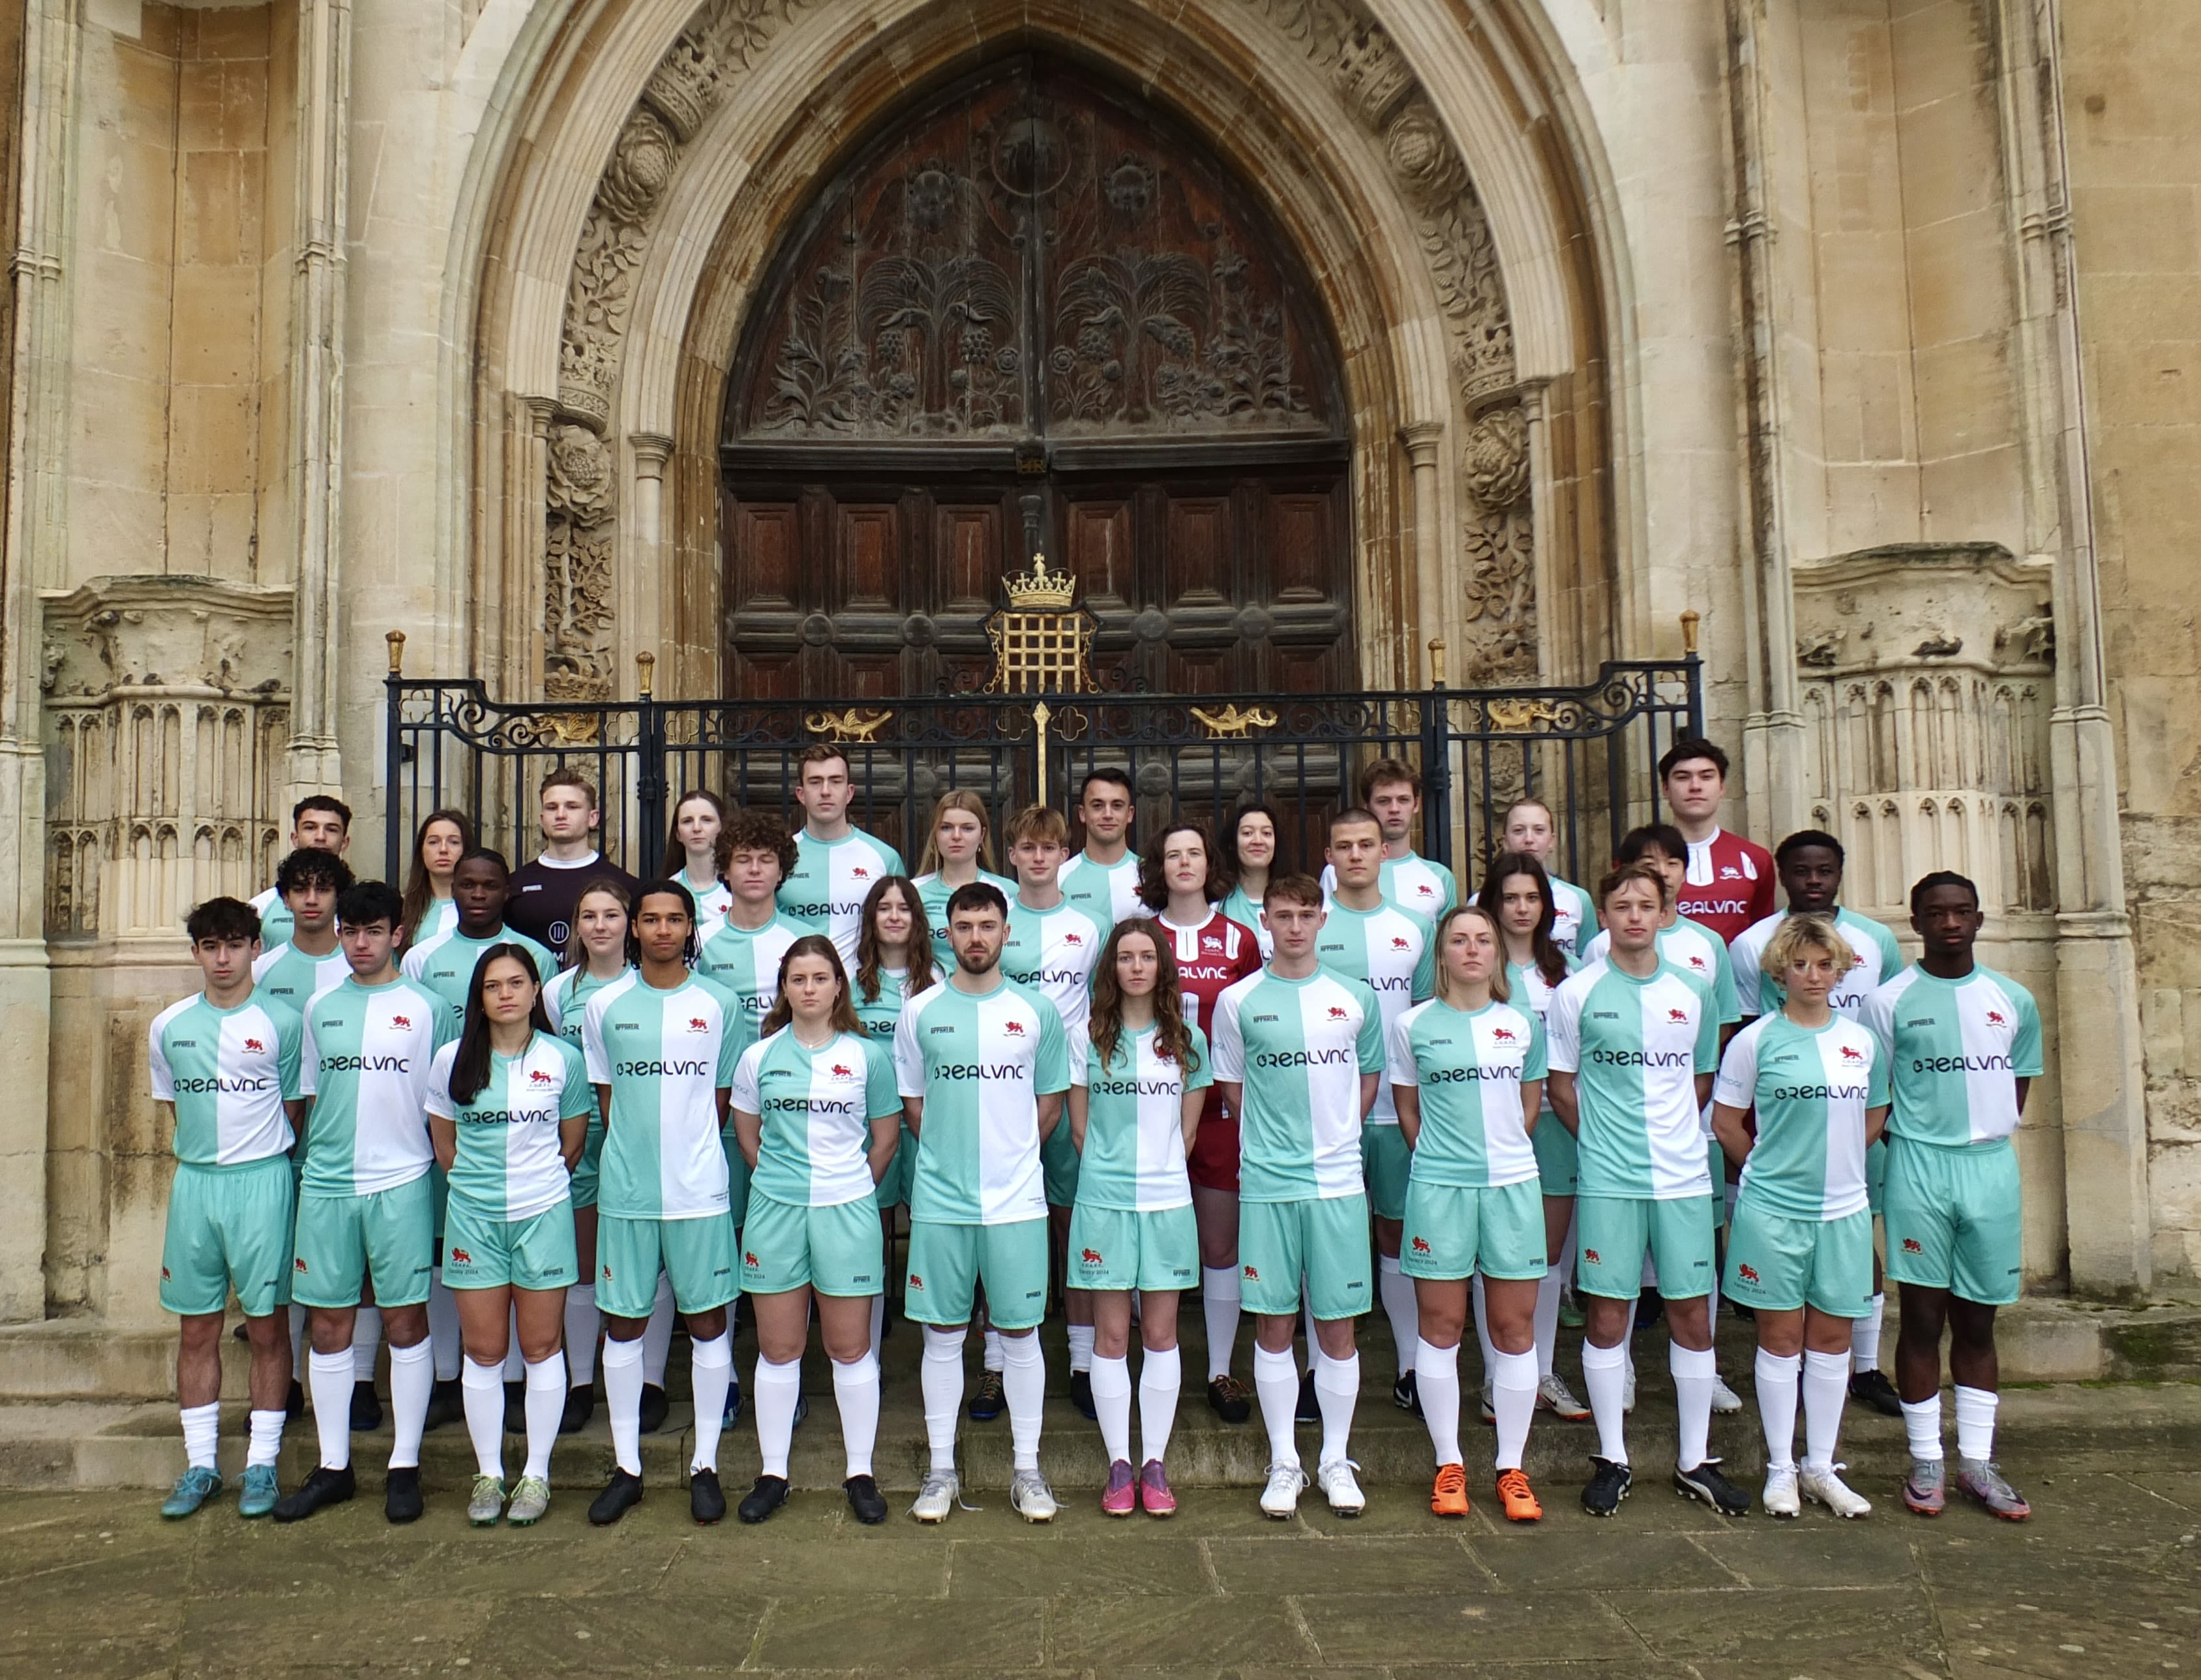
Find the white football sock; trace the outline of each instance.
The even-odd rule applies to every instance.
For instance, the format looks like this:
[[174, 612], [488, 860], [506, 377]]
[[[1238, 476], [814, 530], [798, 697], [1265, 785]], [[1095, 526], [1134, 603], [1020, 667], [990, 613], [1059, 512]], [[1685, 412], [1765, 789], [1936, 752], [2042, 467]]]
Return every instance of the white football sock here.
[[1941, 1404], [1938, 1392], [1925, 1401], [1916, 1402], [1902, 1401], [1904, 1419], [1910, 1456], [1916, 1460], [1938, 1463], [1944, 1458]]
[[1767, 1469], [1794, 1469], [1793, 1439], [1802, 1359], [1797, 1355], [1776, 1355], [1761, 1346], [1756, 1352], [1754, 1372], [1757, 1400], [1767, 1448]]
[[763, 1475], [786, 1478], [795, 1416], [801, 1395], [801, 1359], [775, 1364], [760, 1354], [754, 1368], [754, 1384], [751, 1393]]
[[1416, 1350], [1415, 1365], [1418, 1393], [1437, 1467], [1461, 1461], [1459, 1427], [1461, 1398], [1459, 1369], [1459, 1343], [1440, 1348], [1421, 1338]]
[[375, 1379], [377, 1359], [383, 1336], [382, 1316], [378, 1307], [370, 1304], [359, 1307], [355, 1311], [352, 1347], [355, 1358], [355, 1383], [372, 1384]]
[[1885, 1307], [1885, 1292], [1877, 1292], [1870, 1297], [1868, 1313], [1852, 1321], [1852, 1369], [1859, 1373], [1878, 1369]]
[[1532, 1330], [1540, 1380], [1552, 1374], [1560, 1300], [1566, 1275], [1562, 1264], [1552, 1263], [1538, 1283], [1532, 1322]]
[[525, 1460], [523, 1475], [548, 1480], [552, 1454], [569, 1389], [566, 1368], [562, 1353], [555, 1351], [543, 1361], [525, 1363]]
[[1002, 1338], [999, 1331], [989, 1326], [983, 1332], [982, 1369], [999, 1373], [1004, 1370], [1005, 1358], [1002, 1350]]
[[1256, 1343], [1253, 1363], [1254, 1386], [1262, 1417], [1271, 1441], [1271, 1464], [1300, 1465], [1295, 1442], [1295, 1419], [1300, 1383], [1297, 1363], [1289, 1348], [1272, 1353]]
[[1070, 1324], [1065, 1326], [1070, 1360], [1070, 1368], [1072, 1373], [1091, 1371], [1094, 1358], [1095, 1327], [1089, 1324]]
[[463, 1360], [463, 1342], [455, 1298], [443, 1281], [443, 1269], [439, 1265], [431, 1272], [431, 1285], [427, 1307], [435, 1378], [437, 1382], [455, 1381], [461, 1377]]
[[502, 1480], [501, 1448], [503, 1432], [504, 1402], [501, 1363], [486, 1365], [467, 1357], [461, 1373], [465, 1419], [477, 1459], [478, 1473]]
[[1024, 1336], [1003, 1337], [1005, 1394], [1012, 1424], [1013, 1469], [1037, 1469], [1046, 1380], [1043, 1352], [1036, 1332]]
[[1207, 1340], [1207, 1377], [1210, 1381], [1230, 1373], [1241, 1309], [1241, 1296], [1237, 1266], [1201, 1268], [1201, 1295]]
[[1497, 1353], [1493, 1381], [1497, 1446], [1494, 1467], [1500, 1471], [1520, 1468], [1536, 1402], [1537, 1379], [1535, 1355], [1533, 1349], [1517, 1354]]
[[220, 1407], [218, 1401], [202, 1407], [179, 1408], [188, 1466], [218, 1470], [217, 1454]]
[[1826, 1473], [1832, 1472], [1843, 1409], [1846, 1400], [1849, 1360], [1840, 1354], [1805, 1352], [1801, 1391], [1805, 1420], [1806, 1448], [1804, 1467]]
[[724, 1424], [724, 1415], [733, 1370], [731, 1331], [723, 1331], [715, 1337], [706, 1340], [691, 1337], [691, 1384], [695, 1411], [695, 1447], [690, 1470], [716, 1470], [717, 1448]]
[[1179, 1348], [1174, 1348], [1144, 1352], [1138, 1388], [1141, 1436], [1140, 1464], [1163, 1461], [1168, 1446], [1182, 1384], [1182, 1364]]
[[406, 1348], [392, 1344], [390, 1349], [393, 1442], [389, 1463], [391, 1468], [418, 1467], [426, 1413], [434, 1387], [433, 1351], [430, 1339], [426, 1338]]
[[1111, 1358], [1095, 1355], [1091, 1368], [1091, 1387], [1098, 1424], [1110, 1466], [1119, 1460], [1129, 1463], [1132, 1383], [1126, 1356]]
[[607, 1337], [602, 1351], [602, 1372], [610, 1430], [618, 1468], [639, 1477], [642, 1469], [639, 1451], [639, 1407], [646, 1367], [646, 1355], [643, 1338], [622, 1341]]
[[286, 1413], [282, 1407], [272, 1410], [253, 1410], [249, 1413], [248, 1467], [275, 1465], [279, 1459], [282, 1434], [286, 1420]]
[[966, 1337], [965, 1329], [944, 1330], [928, 1325], [923, 1326], [924, 1344], [920, 1370], [921, 1390], [931, 1468], [953, 1471], [957, 1424], [964, 1392], [963, 1353]]
[[1963, 1460], [1989, 1461], [1993, 1460], [1999, 1400], [1999, 1393], [1957, 1384], [1953, 1388], [1958, 1457]]
[[354, 1382], [352, 1349], [349, 1347], [330, 1354], [314, 1351], [308, 1354], [308, 1384], [312, 1401], [321, 1466], [334, 1470], [348, 1468], [350, 1460], [349, 1407]]
[[571, 1387], [584, 1389], [593, 1384], [597, 1355], [597, 1342], [601, 1330], [601, 1318], [593, 1284], [582, 1283], [568, 1287], [564, 1311], [564, 1347]]
[[1676, 1385], [1678, 1414], [1677, 1467], [1684, 1471], [1695, 1469], [1707, 1456], [1713, 1386], [1717, 1379], [1716, 1359], [1711, 1349], [1693, 1350], [1670, 1344], [1670, 1369]]
[[[1377, 1255], [1378, 1295], [1393, 1334], [1397, 1354], [1398, 1373], [1401, 1378], [1412, 1369], [1418, 1339], [1418, 1313], [1412, 1281], [1402, 1273], [1400, 1256]], [[1311, 1353], [1317, 1344], [1311, 1339]], [[1321, 1365], [1316, 1366], [1318, 1378]]]
[[646, 1384], [661, 1389], [665, 1386], [675, 1315], [675, 1300], [669, 1277], [660, 1273], [642, 1338], [643, 1378]]
[[1625, 1342], [1606, 1348], [1585, 1340], [1582, 1352], [1584, 1383], [1599, 1439], [1599, 1455], [1617, 1465], [1629, 1464], [1624, 1436], [1625, 1426], [1624, 1395], [1627, 1353]]
[[1482, 1380], [1484, 1385], [1493, 1384], [1499, 1354], [1488, 1332], [1483, 1278], [1479, 1270], [1470, 1278], [1471, 1315], [1480, 1349]]
[[1360, 1360], [1357, 1351], [1342, 1360], [1319, 1353], [1315, 1368], [1315, 1386], [1322, 1421], [1323, 1448], [1318, 1464], [1327, 1465], [1349, 1458], [1351, 1430], [1360, 1380]]
[[831, 1364], [835, 1395], [843, 1436], [846, 1478], [871, 1474], [880, 1407], [880, 1379], [876, 1353], [867, 1353], [855, 1360]]

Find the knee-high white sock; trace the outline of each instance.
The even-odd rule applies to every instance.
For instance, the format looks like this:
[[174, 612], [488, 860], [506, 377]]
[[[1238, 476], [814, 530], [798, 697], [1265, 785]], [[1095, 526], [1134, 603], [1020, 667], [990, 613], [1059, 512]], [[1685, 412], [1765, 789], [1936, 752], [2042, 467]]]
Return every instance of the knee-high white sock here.
[[643, 1337], [626, 1341], [607, 1338], [602, 1350], [602, 1370], [610, 1430], [618, 1467], [633, 1476], [640, 1476], [642, 1468], [639, 1453], [639, 1407], [644, 1382], [646, 1357]]
[[393, 1442], [389, 1462], [391, 1468], [417, 1467], [427, 1411], [434, 1386], [433, 1349], [428, 1338], [408, 1347], [390, 1347]]
[[695, 1410], [695, 1448], [690, 1470], [716, 1470], [716, 1455], [733, 1368], [730, 1331], [707, 1340], [691, 1339], [691, 1378]]
[[515, 1304], [508, 1307], [508, 1351], [502, 1369], [502, 1380], [508, 1384], [525, 1382], [526, 1360], [521, 1353]]
[[1415, 1365], [1418, 1393], [1437, 1467], [1462, 1461], [1458, 1428], [1462, 1399], [1459, 1371], [1459, 1343], [1441, 1348], [1421, 1338], [1417, 1348]]
[[786, 1478], [795, 1415], [801, 1394], [801, 1362], [799, 1359], [778, 1364], [760, 1354], [754, 1367], [751, 1403], [754, 1408], [763, 1475]]
[[1986, 1462], [1993, 1459], [1999, 1400], [1999, 1393], [1957, 1384], [1954, 1389], [1958, 1458]]
[[552, 1454], [569, 1389], [566, 1363], [561, 1352], [553, 1352], [546, 1360], [525, 1364], [525, 1403], [526, 1456], [523, 1475], [548, 1480]]
[[931, 1468], [953, 1471], [957, 1424], [964, 1392], [963, 1356], [966, 1336], [965, 1329], [942, 1330], [929, 1325], [923, 1327], [924, 1348], [921, 1360], [920, 1384]]
[[1627, 1353], [1625, 1342], [1606, 1348], [1585, 1340], [1581, 1354], [1587, 1395], [1599, 1438], [1599, 1455], [1617, 1465], [1629, 1464], [1624, 1436], [1625, 1421], [1624, 1395]]
[[1539, 1281], [1531, 1325], [1540, 1380], [1552, 1374], [1559, 1305], [1565, 1273], [1559, 1264], [1548, 1265], [1545, 1276]]
[[870, 1320], [870, 1349], [875, 1359], [883, 1344], [885, 1319], [886, 1298], [883, 1293], [872, 1297]]
[[999, 1331], [989, 1326], [983, 1333], [982, 1366], [984, 1370], [999, 1373], [1004, 1370], [1005, 1360], [1002, 1347], [1002, 1338]]
[[288, 1308], [291, 1346], [293, 1354], [291, 1380], [303, 1383], [310, 1349], [308, 1307], [293, 1301]]
[[1470, 1295], [1473, 1321], [1481, 1354], [1482, 1383], [1487, 1386], [1494, 1384], [1499, 1355], [1488, 1331], [1483, 1277], [1479, 1271], [1470, 1279]]
[[1017, 1470], [1037, 1469], [1046, 1380], [1043, 1353], [1036, 1333], [1003, 1338], [1005, 1396], [1012, 1423], [1013, 1466]]
[[[1418, 1342], [1418, 1313], [1412, 1281], [1402, 1273], [1400, 1256], [1377, 1255], [1379, 1298], [1392, 1331], [1397, 1350], [1398, 1371], [1401, 1377], [1414, 1369], [1415, 1349]], [[1316, 1368], [1319, 1379], [1320, 1364]]]
[[312, 1401], [321, 1466], [332, 1469], [344, 1469], [350, 1464], [349, 1407], [354, 1383], [352, 1350], [348, 1347], [332, 1353], [313, 1352], [308, 1354], [308, 1381]]
[[586, 1389], [593, 1384], [596, 1361], [596, 1345], [601, 1329], [601, 1317], [593, 1284], [583, 1283], [568, 1287], [564, 1311], [564, 1348], [570, 1383], [573, 1389]]
[[383, 1336], [382, 1316], [378, 1307], [369, 1304], [356, 1308], [352, 1344], [355, 1363], [355, 1383], [372, 1384], [375, 1378], [377, 1357]]
[[218, 1468], [217, 1455], [220, 1404], [217, 1401], [201, 1407], [179, 1408], [188, 1466], [213, 1470]]
[[461, 1373], [465, 1420], [476, 1454], [478, 1473], [502, 1480], [502, 1445], [503, 1432], [504, 1401], [502, 1388], [502, 1363], [484, 1364], [467, 1357]]
[[1167, 1450], [1182, 1384], [1182, 1364], [1179, 1348], [1174, 1348], [1144, 1352], [1138, 1387], [1141, 1440], [1139, 1463], [1162, 1462]]
[[1207, 1377], [1209, 1381], [1230, 1374], [1241, 1310], [1241, 1298], [1238, 1269], [1235, 1266], [1201, 1268], [1201, 1295], [1207, 1342]]
[[253, 1409], [248, 1415], [248, 1437], [247, 1464], [249, 1468], [262, 1466], [273, 1467], [279, 1457], [281, 1437], [287, 1418], [285, 1410], [280, 1407], [269, 1410]]
[[1805, 1468], [1831, 1473], [1843, 1409], [1846, 1400], [1849, 1360], [1840, 1354], [1806, 1351], [1803, 1360], [1802, 1395], [1805, 1422], [1806, 1448], [1804, 1462]]
[[1716, 1362], [1712, 1349], [1692, 1350], [1676, 1344], [1670, 1346], [1670, 1370], [1675, 1382], [1679, 1417], [1676, 1467], [1689, 1471], [1701, 1464], [1707, 1454], [1713, 1385], [1717, 1379]]
[[1295, 1443], [1295, 1419], [1300, 1382], [1297, 1361], [1289, 1348], [1272, 1353], [1256, 1343], [1253, 1361], [1254, 1387], [1263, 1420], [1271, 1441], [1271, 1464], [1298, 1466], [1300, 1460]]
[[1943, 1460], [1941, 1403], [1938, 1393], [1925, 1401], [1916, 1402], [1902, 1401], [1904, 1419], [1910, 1456], [1916, 1460], [1936, 1463]]
[[1860, 1372], [1878, 1369], [1885, 1304], [1885, 1292], [1877, 1292], [1870, 1297], [1868, 1313], [1852, 1320], [1852, 1370]]
[[1357, 1351], [1342, 1360], [1319, 1353], [1315, 1369], [1315, 1386], [1322, 1421], [1323, 1448], [1319, 1464], [1328, 1464], [1348, 1458], [1351, 1430], [1360, 1380], [1360, 1360]]
[[1090, 1325], [1069, 1324], [1065, 1326], [1071, 1371], [1074, 1373], [1081, 1371], [1090, 1372], [1094, 1362], [1095, 1328]]
[[643, 1378], [648, 1385], [664, 1388], [675, 1315], [674, 1295], [668, 1278], [660, 1272], [649, 1314], [642, 1337]]
[[1107, 1357], [1095, 1355], [1090, 1372], [1092, 1395], [1097, 1415], [1097, 1421], [1109, 1462], [1129, 1461], [1132, 1385], [1127, 1356]]
[[1756, 1354], [1754, 1373], [1758, 1404], [1766, 1444], [1768, 1469], [1794, 1468], [1793, 1436], [1799, 1396], [1799, 1375], [1803, 1362], [1799, 1355], [1777, 1355], [1760, 1346]]
[[876, 1354], [869, 1352], [856, 1360], [832, 1363], [836, 1401], [843, 1434], [846, 1477], [871, 1474], [880, 1407], [879, 1372]]
[[1532, 1348], [1518, 1354], [1496, 1353], [1493, 1379], [1494, 1403], [1498, 1448], [1494, 1466], [1499, 1471], [1520, 1468], [1536, 1402], [1537, 1377], [1535, 1355]]
[[455, 1301], [443, 1281], [443, 1267], [434, 1268], [427, 1307], [435, 1381], [446, 1382], [459, 1379], [463, 1359], [463, 1346]]

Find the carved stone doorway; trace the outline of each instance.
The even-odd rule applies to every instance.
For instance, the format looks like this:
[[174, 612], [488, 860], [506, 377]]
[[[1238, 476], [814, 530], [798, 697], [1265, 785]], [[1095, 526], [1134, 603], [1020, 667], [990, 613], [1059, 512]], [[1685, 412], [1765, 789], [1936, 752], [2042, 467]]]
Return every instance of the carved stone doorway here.
[[727, 692], [741, 696], [889, 696], [969, 682], [987, 667], [983, 616], [1001, 603], [1000, 579], [1041, 549], [1074, 573], [1100, 622], [1095, 673], [1165, 692], [1335, 691], [1356, 683], [1347, 421], [1335, 350], [1308, 277], [1245, 185], [1171, 115], [1081, 67], [1023, 56], [997, 62], [921, 102], [849, 159], [790, 232], [748, 317], [729, 388], [722, 455]]

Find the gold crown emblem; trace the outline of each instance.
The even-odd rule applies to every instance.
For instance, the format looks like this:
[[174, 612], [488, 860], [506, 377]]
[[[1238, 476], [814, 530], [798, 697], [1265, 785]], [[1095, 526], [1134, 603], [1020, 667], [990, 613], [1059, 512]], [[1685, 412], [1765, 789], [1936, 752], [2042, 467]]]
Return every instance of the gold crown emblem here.
[[1073, 606], [1076, 585], [1073, 579], [1062, 570], [1049, 571], [1042, 554], [1034, 554], [1030, 572], [1007, 576], [1003, 583], [1011, 607], [1029, 611], [1066, 611]]

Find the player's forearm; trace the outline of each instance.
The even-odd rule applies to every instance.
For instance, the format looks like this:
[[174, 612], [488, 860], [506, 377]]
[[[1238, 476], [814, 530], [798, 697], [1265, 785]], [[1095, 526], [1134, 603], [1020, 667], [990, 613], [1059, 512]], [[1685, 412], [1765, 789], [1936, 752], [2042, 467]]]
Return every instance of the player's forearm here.
[[1549, 1073], [1547, 1082], [1547, 1094], [1555, 1115], [1570, 1135], [1578, 1136], [1579, 1120], [1576, 1081], [1573, 1072], [1554, 1069]]

